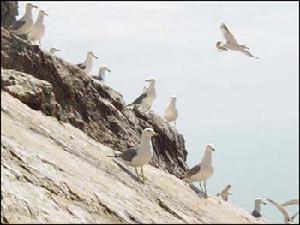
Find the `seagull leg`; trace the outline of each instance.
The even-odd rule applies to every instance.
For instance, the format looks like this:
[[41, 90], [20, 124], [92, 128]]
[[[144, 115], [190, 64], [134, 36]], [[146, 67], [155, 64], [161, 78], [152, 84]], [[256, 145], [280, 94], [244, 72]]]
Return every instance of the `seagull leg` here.
[[204, 193], [203, 190], [201, 183], [201, 181], [199, 181], [200, 190], [203, 194]]
[[138, 178], [140, 179], [140, 176], [139, 176], [137, 168], [135, 166], [135, 171], [136, 173]]
[[174, 120], [174, 123], [176, 129], [176, 120]]
[[143, 176], [143, 181], [144, 183], [147, 179], [148, 180], [145, 176], [143, 170], [143, 165], [141, 168], [142, 178]]
[[206, 181], [204, 181], [204, 186], [206, 198], [208, 197], [207, 192], [206, 185]]

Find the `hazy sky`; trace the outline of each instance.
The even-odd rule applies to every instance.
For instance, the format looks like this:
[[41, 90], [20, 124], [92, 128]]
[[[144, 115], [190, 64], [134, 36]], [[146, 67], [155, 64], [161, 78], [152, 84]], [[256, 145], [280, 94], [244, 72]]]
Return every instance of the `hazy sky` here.
[[[219, 172], [214, 176], [215, 180], [224, 179], [224, 171], [240, 170], [240, 166], [251, 167], [256, 158], [269, 157], [263, 160], [274, 161], [275, 166], [286, 164], [293, 165], [293, 174], [288, 178], [284, 171], [271, 171], [263, 176], [277, 176], [273, 179], [289, 179], [283, 188], [289, 187], [294, 195], [299, 186], [299, 179], [295, 180], [292, 176], [298, 176], [299, 121], [298, 102], [299, 83], [298, 59], [299, 25], [298, 2], [247, 2], [243, 3], [191, 2], [34, 2], [51, 16], [45, 18], [46, 34], [42, 41], [42, 48], [49, 49], [52, 45], [63, 50], [57, 54], [69, 62], [78, 63], [85, 59], [87, 51], [92, 50], [99, 58], [94, 64], [93, 73], [97, 73], [99, 65], [104, 63], [111, 68], [112, 74], [107, 76], [106, 83], [123, 95], [127, 104], [133, 101], [140, 93], [144, 84], [144, 79], [150, 76], [156, 77], [158, 96], [153, 106], [155, 112], [162, 115], [171, 95], [176, 94], [178, 98], [179, 117], [177, 123], [178, 129], [184, 136], [189, 153], [188, 160], [190, 165], [198, 162], [201, 158], [206, 143], [214, 143], [217, 150], [215, 156], [216, 164], [228, 156], [228, 163], [215, 165]], [[252, 53], [261, 58], [257, 60], [236, 52], [218, 52], [215, 47], [216, 42], [223, 39], [219, 26], [224, 21], [240, 43], [249, 46]], [[23, 15], [25, 2], [20, 2], [20, 15]], [[263, 170], [265, 163], [257, 163], [258, 167]], [[267, 187], [258, 186], [257, 191]], [[253, 193], [252, 199], [258, 193]], [[34, 16], [38, 15], [36, 10]]]

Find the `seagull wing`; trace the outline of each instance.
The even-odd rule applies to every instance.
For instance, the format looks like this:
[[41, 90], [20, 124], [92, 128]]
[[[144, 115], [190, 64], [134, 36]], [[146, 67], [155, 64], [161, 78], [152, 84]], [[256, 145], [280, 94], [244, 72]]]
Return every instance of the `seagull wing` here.
[[238, 44], [235, 38], [231, 32], [229, 30], [225, 24], [223, 24], [225, 23], [221, 24], [220, 28], [228, 44], [229, 43], [234, 45], [238, 45]]
[[136, 156], [138, 152], [138, 148], [136, 147], [132, 147], [128, 149], [120, 154], [119, 157], [120, 157], [125, 161], [132, 161], [132, 159]]
[[24, 25], [26, 21], [22, 18], [19, 20], [18, 20], [9, 27], [10, 30], [18, 30], [20, 28]]
[[294, 214], [293, 214], [290, 219], [291, 219], [291, 222], [293, 222], [298, 215], [300, 213], [298, 212]]
[[266, 199], [270, 202], [283, 214], [285, 222], [290, 220], [289, 214], [288, 213], [283, 206], [280, 205], [274, 201], [270, 199]]
[[292, 199], [288, 201], [280, 205], [282, 206], [297, 205], [299, 205], [299, 199]]
[[84, 69], [87, 67], [82, 63], [78, 63], [80, 64], [76, 64], [79, 68]]
[[201, 166], [199, 165], [200, 164], [196, 165], [190, 169], [187, 173], [185, 177], [189, 178], [190, 177], [196, 174], [201, 170]]
[[241, 52], [250, 57], [255, 57], [253, 58], [257, 59], [259, 58], [255, 56], [250, 53], [249, 51], [245, 50], [241, 50]]
[[132, 104], [141, 104], [143, 100], [147, 97], [147, 93], [143, 93], [136, 99], [135, 100]]

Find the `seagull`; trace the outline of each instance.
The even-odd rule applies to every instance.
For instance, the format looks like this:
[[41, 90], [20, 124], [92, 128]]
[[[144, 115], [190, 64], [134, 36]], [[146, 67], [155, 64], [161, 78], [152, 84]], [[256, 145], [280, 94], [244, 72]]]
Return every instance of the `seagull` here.
[[299, 205], [299, 199], [292, 199], [288, 201], [280, 205], [282, 206], [297, 205]]
[[251, 214], [253, 216], [259, 218], [257, 217], [262, 217], [261, 212], [261, 204], [267, 205], [266, 204], [266, 203], [261, 200], [263, 199], [259, 198], [256, 198], [255, 201], [255, 207]]
[[137, 98], [136, 98], [134, 102], [129, 105], [143, 104], [142, 105], [148, 110], [150, 110], [154, 101], [156, 98], [155, 82], [156, 82], [155, 78], [152, 77], [145, 80], [145, 81], [150, 83], [148, 87], [145, 90], [145, 86], [143, 89], [143, 93]]
[[164, 115], [165, 120], [168, 122], [173, 122], [174, 120], [174, 124], [176, 128], [176, 120], [178, 116], [178, 112], [176, 108], [176, 102], [177, 98], [174, 94], [170, 99], [171, 99], [170, 102], [165, 110]]
[[219, 41], [216, 43], [216, 46], [219, 51], [228, 51], [228, 49], [234, 51], [239, 51], [250, 57], [254, 57], [254, 58], [258, 59], [258, 57], [256, 57], [249, 52], [249, 47], [246, 47], [248, 46], [238, 44], [237, 40], [235, 39], [233, 35], [229, 30], [225, 24], [226, 23], [222, 23], [220, 27], [221, 30], [226, 40], [226, 43]]
[[51, 53], [49, 54], [55, 55], [56, 52], [61, 50], [54, 47], [51, 47], [49, 51]]
[[38, 16], [38, 17], [28, 34], [28, 40], [32, 42], [39, 41], [39, 45], [41, 46], [41, 40], [44, 35], [45, 31], [44, 18], [45, 14], [47, 16], [49, 16], [44, 10], [40, 10]]
[[[214, 171], [214, 169], [212, 163], [212, 152], [215, 151], [215, 147], [211, 144], [208, 144], [205, 149], [205, 152], [200, 163], [191, 168], [187, 173], [183, 179], [183, 180], [188, 181], [199, 181], [201, 192], [205, 194], [205, 195], [207, 198], [206, 181], [209, 177], [213, 175]], [[205, 193], [203, 190], [201, 183], [202, 180], [204, 183], [204, 187]]]
[[143, 166], [149, 162], [152, 159], [153, 155], [153, 148], [151, 140], [152, 135], [153, 136], [158, 136], [158, 134], [151, 128], [145, 128], [142, 133], [142, 135], [140, 145], [132, 147], [126, 150], [120, 154], [113, 156], [119, 158], [125, 163], [125, 164], [130, 166], [135, 167], [135, 171], [138, 177], [140, 178], [140, 176], [137, 170], [137, 166], [141, 168], [142, 180], [143, 182], [147, 179], [144, 174], [143, 170]]
[[94, 55], [95, 54], [91, 51], [90, 50], [87, 54], [87, 56], [84, 62], [82, 63], [76, 64], [77, 66], [83, 70], [89, 75], [92, 69], [93, 62], [93, 58], [98, 59], [98, 57]]
[[111, 72], [111, 71], [106, 65], [102, 64], [99, 69], [99, 71], [98, 76], [92, 76], [93, 78], [98, 80], [103, 81], [105, 80], [105, 73], [107, 70], [110, 74]]
[[25, 13], [22, 18], [18, 20], [14, 23], [8, 28], [9, 30], [10, 31], [18, 35], [21, 35], [26, 34], [29, 32], [33, 25], [32, 10], [34, 8], [38, 8], [38, 7], [30, 3], [27, 3]]
[[290, 217], [288, 213], [285, 208], [281, 205], [280, 205], [274, 201], [270, 199], [266, 199], [270, 202], [283, 214], [284, 218], [284, 223], [287, 224], [292, 224], [295, 219], [298, 215], [299, 212], [295, 213], [294, 215]]
[[229, 190], [231, 187], [231, 185], [227, 185], [222, 192], [217, 194], [217, 196], [221, 196], [221, 197], [224, 201], [228, 201], [228, 196], [232, 194], [232, 193], [229, 192]]

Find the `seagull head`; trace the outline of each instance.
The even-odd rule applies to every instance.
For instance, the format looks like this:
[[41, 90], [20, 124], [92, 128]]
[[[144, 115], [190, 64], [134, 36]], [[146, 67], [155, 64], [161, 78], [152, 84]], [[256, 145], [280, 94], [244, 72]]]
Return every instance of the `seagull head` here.
[[175, 95], [173, 95], [170, 97], [171, 101], [175, 102], [177, 100], [177, 96]]
[[154, 132], [155, 131], [151, 128], [145, 128], [143, 131], [142, 136], [151, 138], [153, 136], [158, 136], [158, 133]]
[[106, 65], [102, 64], [99, 69], [99, 70], [103, 69], [111, 73], [111, 71]]
[[88, 57], [92, 58], [92, 57], [96, 59], [98, 59], [98, 57], [94, 55], [95, 54], [91, 51], [90, 50], [87, 54]]
[[257, 203], [266, 205], [266, 201], [265, 203], [261, 198], [256, 198], [255, 201]]
[[213, 144], [208, 144], [206, 148], [207, 153], [208, 152], [212, 152], [215, 151], [215, 148]]
[[50, 50], [51, 53], [56, 53], [54, 52], [60, 51], [60, 49], [53, 47], [51, 47]]
[[49, 16], [44, 10], [40, 10], [39, 13], [40, 16]]
[[224, 43], [220, 41], [219, 40], [216, 44], [216, 48], [221, 52], [222, 51], [227, 51], [227, 48], [226, 48]]
[[38, 8], [37, 6], [32, 4], [33, 3], [27, 3], [26, 5], [26, 9], [29, 10], [29, 9]]
[[149, 77], [151, 78], [148, 78], [144, 81], [154, 84], [155, 82], [155, 78], [153, 77]]

